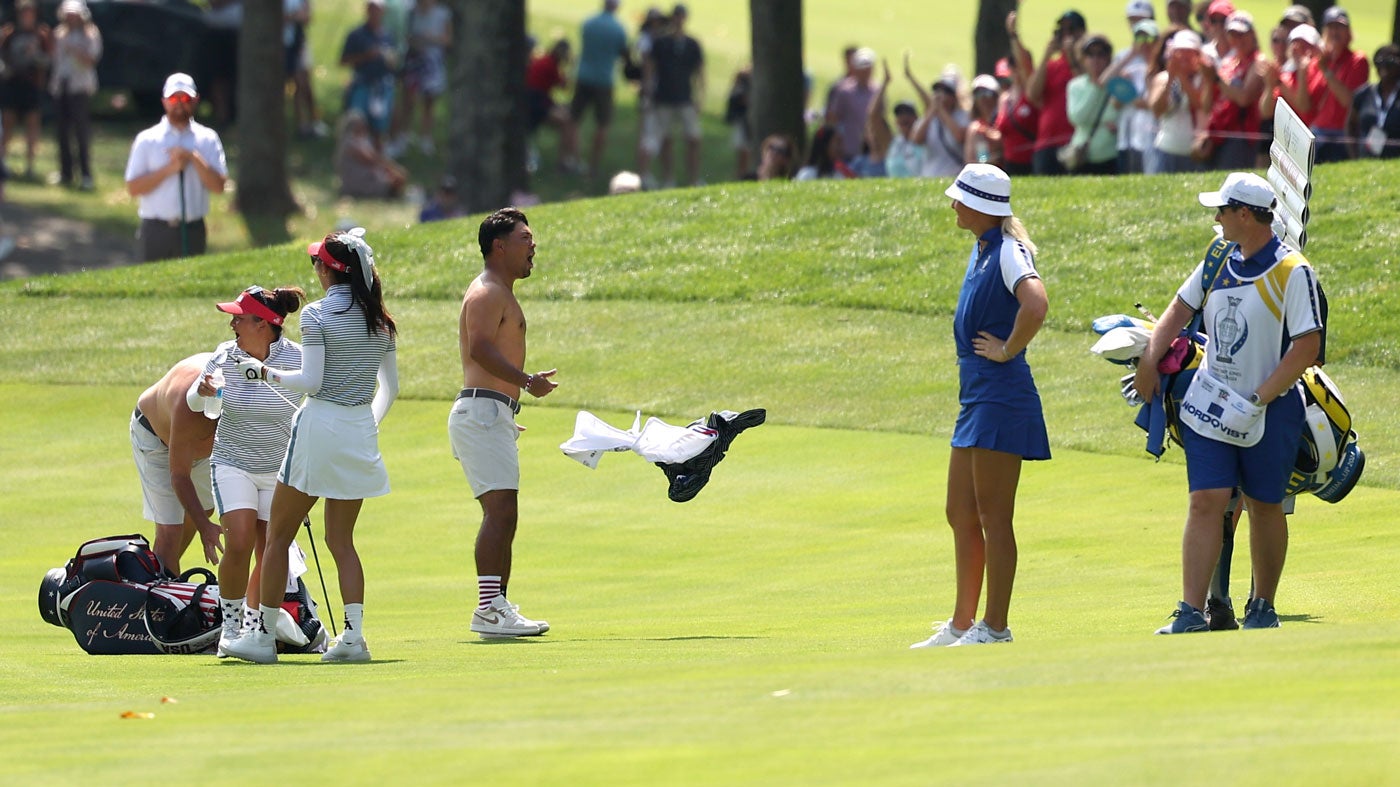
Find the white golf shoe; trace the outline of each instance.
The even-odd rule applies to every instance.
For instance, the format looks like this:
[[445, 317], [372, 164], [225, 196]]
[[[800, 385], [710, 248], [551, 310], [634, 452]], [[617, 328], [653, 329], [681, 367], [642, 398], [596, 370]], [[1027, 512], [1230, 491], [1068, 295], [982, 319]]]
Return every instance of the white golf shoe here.
[[910, 645], [910, 649], [916, 649], [934, 647], [945, 647], [950, 646], [957, 642], [961, 636], [967, 632], [956, 629], [953, 625], [952, 618], [937, 625], [933, 635], [923, 641]]
[[1009, 627], [1000, 636], [992, 632], [985, 622], [979, 620], [978, 622], [949, 647], [953, 647], [971, 645], [1008, 643], [1013, 641]]
[[229, 643], [224, 649], [226, 655], [246, 661], [257, 663], [277, 663], [276, 641], [273, 635], [260, 629], [246, 633]]
[[344, 636], [333, 641], [330, 647], [321, 657], [321, 662], [367, 662], [372, 659], [367, 645], [367, 641], [362, 638], [352, 642], [345, 641]]

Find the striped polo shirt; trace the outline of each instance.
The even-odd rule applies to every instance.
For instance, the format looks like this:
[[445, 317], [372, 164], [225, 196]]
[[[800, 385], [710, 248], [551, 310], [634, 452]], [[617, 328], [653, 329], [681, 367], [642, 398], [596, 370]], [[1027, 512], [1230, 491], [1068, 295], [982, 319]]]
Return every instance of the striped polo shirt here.
[[328, 289], [324, 298], [309, 305], [303, 310], [300, 319], [303, 346], [324, 346], [325, 362], [321, 386], [314, 399], [349, 407], [370, 405], [377, 383], [377, 373], [385, 354], [396, 349], [395, 338], [386, 329], [368, 333], [364, 310], [353, 301], [351, 286], [347, 284], [335, 284]]
[[[249, 381], [237, 369], [238, 361], [249, 356], [237, 347], [236, 340], [221, 344], [205, 367], [204, 374], [211, 374], [216, 366], [222, 369], [225, 382], [221, 417], [216, 432], [211, 464], [240, 468], [251, 474], [273, 473], [280, 467], [290, 438], [292, 417], [301, 402], [302, 394], [269, 381]], [[266, 362], [276, 368], [298, 368], [302, 361], [301, 346], [283, 337], [272, 343]]]

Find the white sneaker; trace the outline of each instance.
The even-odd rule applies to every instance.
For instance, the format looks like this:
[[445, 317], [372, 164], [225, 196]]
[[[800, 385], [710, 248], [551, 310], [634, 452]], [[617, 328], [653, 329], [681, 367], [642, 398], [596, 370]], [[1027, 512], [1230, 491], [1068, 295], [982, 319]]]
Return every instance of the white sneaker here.
[[225, 616], [215, 655], [219, 658], [225, 658], [230, 655], [227, 651], [228, 645], [239, 638], [243, 633], [241, 626], [241, 614], [232, 618]]
[[321, 662], [367, 662], [371, 660], [371, 656], [367, 646], [367, 641], [361, 638], [353, 642], [346, 642], [343, 637], [335, 640], [330, 647], [321, 657]]
[[277, 663], [276, 641], [273, 635], [260, 629], [245, 634], [230, 642], [225, 649], [226, 655], [246, 661], [257, 663]]
[[484, 638], [503, 638], [540, 635], [542, 631], [540, 625], [534, 621], [523, 618], [503, 596], [497, 596], [485, 609], [477, 608], [473, 613], [470, 630]]
[[970, 645], [1008, 643], [1013, 641], [1009, 627], [1005, 631], [1005, 636], [995, 636], [985, 622], [980, 620], [956, 641], [950, 647]]
[[951, 618], [939, 624], [932, 636], [925, 640], [911, 645], [909, 649], [916, 649], [932, 647], [944, 647], [954, 645], [967, 631], [961, 631], [955, 628]]
[[[539, 633], [543, 634], [549, 631], [550, 627], [549, 623], [541, 620], [530, 620], [521, 615], [521, 619], [536, 624], [540, 629]], [[514, 603], [509, 603], [512, 610], [519, 614], [519, 605]]]

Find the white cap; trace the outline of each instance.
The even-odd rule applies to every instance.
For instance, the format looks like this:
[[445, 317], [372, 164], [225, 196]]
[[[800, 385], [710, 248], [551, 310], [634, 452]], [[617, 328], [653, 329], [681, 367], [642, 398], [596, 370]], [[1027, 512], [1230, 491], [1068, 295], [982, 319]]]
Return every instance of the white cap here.
[[1125, 13], [1128, 18], [1150, 18], [1155, 19], [1155, 13], [1152, 4], [1149, 0], [1131, 0], [1127, 3]]
[[198, 98], [198, 95], [193, 78], [186, 74], [177, 72], [169, 76], [165, 81], [162, 93], [163, 98], [168, 98], [177, 93], [184, 93], [194, 98]]
[[867, 47], [861, 47], [854, 52], [852, 56], [852, 66], [855, 68], [873, 68], [876, 60], [876, 54], [874, 50]]
[[1276, 200], [1275, 192], [1266, 179], [1252, 173], [1236, 172], [1227, 176], [1220, 190], [1213, 192], [1201, 192], [1198, 196], [1199, 203], [1205, 207], [1218, 208], [1233, 205], [1240, 205], [1260, 210], [1272, 210]]
[[1254, 24], [1252, 15], [1244, 11], [1236, 11], [1228, 17], [1225, 27], [1227, 32], [1231, 32], [1248, 33], [1254, 31]]
[[1009, 176], [1001, 169], [991, 164], [973, 163], [965, 166], [957, 177], [954, 183], [945, 190], [945, 195], [976, 211], [993, 216], [1012, 216], [1010, 200], [1011, 184]]
[[1000, 93], [1001, 88], [999, 83], [995, 77], [989, 74], [980, 74], [972, 82], [971, 87], [974, 92], [978, 90], [988, 90], [994, 93]]
[[1166, 51], [1168, 55], [1180, 50], [1190, 50], [1199, 52], [1203, 45], [1200, 35], [1190, 30], [1179, 30], [1170, 37], [1166, 44]]
[[1321, 41], [1320, 35], [1314, 26], [1303, 24], [1296, 27], [1289, 33], [1288, 40], [1290, 46], [1294, 40], [1302, 40], [1316, 48], [1320, 47]]

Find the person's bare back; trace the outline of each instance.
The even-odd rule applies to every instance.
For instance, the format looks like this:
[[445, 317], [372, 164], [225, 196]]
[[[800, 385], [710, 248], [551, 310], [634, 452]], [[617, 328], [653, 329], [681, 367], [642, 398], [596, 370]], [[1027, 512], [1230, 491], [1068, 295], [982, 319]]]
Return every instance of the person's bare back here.
[[211, 456], [216, 422], [190, 410], [186, 402], [186, 394], [189, 388], [200, 375], [212, 353], [199, 353], [179, 361], [158, 381], [144, 391], [138, 399], [137, 406], [149, 421], [158, 438], [168, 446], [172, 444], [172, 432], [191, 448], [192, 460]]

